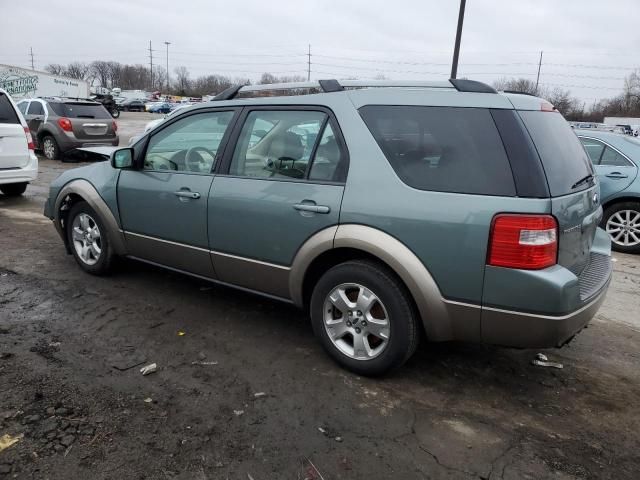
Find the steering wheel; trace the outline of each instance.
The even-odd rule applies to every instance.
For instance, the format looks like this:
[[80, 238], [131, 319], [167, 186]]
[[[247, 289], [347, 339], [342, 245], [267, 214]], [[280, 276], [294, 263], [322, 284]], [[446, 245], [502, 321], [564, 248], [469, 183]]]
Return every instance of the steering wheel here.
[[[184, 163], [187, 171], [198, 172], [203, 172], [203, 168], [207, 171], [207, 167], [211, 167], [215, 158], [215, 153], [208, 149], [202, 146], [195, 146], [188, 149], [185, 155]], [[198, 152], [204, 152], [211, 156], [212, 160], [211, 165], [207, 163]]]

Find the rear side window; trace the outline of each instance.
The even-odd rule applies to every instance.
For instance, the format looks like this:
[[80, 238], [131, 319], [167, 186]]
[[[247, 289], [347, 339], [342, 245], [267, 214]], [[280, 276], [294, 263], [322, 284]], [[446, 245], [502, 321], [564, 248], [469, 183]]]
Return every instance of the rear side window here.
[[593, 173], [590, 159], [578, 138], [560, 113], [536, 111], [520, 111], [519, 113], [536, 146], [544, 167], [551, 195], [556, 196], [564, 195], [589, 188], [590, 184], [584, 182], [577, 187], [572, 188], [578, 181]]
[[371, 105], [360, 108], [360, 114], [396, 173], [405, 184], [421, 190], [503, 196], [516, 196], [514, 180], [505, 150], [489, 110], [474, 108], [405, 106], [377, 106]]
[[74, 103], [51, 103], [49, 104], [56, 114], [60, 116], [72, 118], [106, 119], [112, 118], [111, 117], [107, 110], [100, 104]]
[[27, 108], [28, 102], [21, 102], [17, 104], [18, 109], [23, 115], [26, 114], [26, 110]]
[[0, 123], [5, 124], [13, 124], [20, 123], [17, 115], [10, 101], [4, 93], [0, 93]]

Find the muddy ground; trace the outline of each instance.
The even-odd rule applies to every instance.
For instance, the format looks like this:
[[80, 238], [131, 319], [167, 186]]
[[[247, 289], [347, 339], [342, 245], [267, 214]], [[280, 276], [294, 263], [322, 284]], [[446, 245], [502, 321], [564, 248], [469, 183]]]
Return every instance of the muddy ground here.
[[[288, 306], [131, 261], [123, 261], [114, 275], [103, 279], [84, 274], [65, 250], [51, 223], [41, 215], [49, 181], [72, 164], [42, 161], [40, 177], [21, 199], [0, 198], [0, 445], [5, 434], [20, 441], [0, 452], [0, 478], [51, 479], [474, 479], [636, 479], [640, 477], [640, 258], [616, 254], [615, 274], [608, 298], [593, 323], [565, 348], [543, 352], [565, 366], [562, 370], [534, 367], [530, 363], [536, 352], [466, 344], [424, 344], [404, 368], [385, 378], [372, 380], [352, 375], [332, 363], [317, 344], [304, 314]], [[138, 129], [148, 116], [134, 113], [122, 115], [123, 128]], [[138, 369], [149, 363], [157, 362], [158, 372], [143, 377]]]

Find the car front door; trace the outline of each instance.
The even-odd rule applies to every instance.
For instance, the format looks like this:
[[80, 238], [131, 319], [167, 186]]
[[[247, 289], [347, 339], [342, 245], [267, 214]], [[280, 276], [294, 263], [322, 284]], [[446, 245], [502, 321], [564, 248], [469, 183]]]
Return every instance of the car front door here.
[[215, 277], [208, 249], [207, 210], [207, 201], [213, 178], [213, 168], [226, 143], [226, 138], [237, 112], [233, 109], [197, 111], [173, 120], [151, 134], [146, 145], [136, 160], [138, 169], [121, 170], [117, 187], [118, 207], [129, 254], [135, 257], [188, 272], [209, 277]]
[[635, 164], [631, 161], [621, 152], [610, 145], [602, 141], [588, 137], [580, 137], [581, 140], [594, 165], [594, 168], [600, 183], [600, 187], [601, 203], [605, 203], [608, 199], [618, 192], [628, 187], [635, 178], [638, 172]]
[[314, 234], [338, 223], [348, 164], [348, 154], [336, 121], [330, 111], [318, 107], [298, 108], [246, 108], [236, 126], [219, 173], [214, 179], [209, 199], [209, 238], [213, 263], [219, 279], [225, 282], [283, 298], [289, 298], [288, 282], [290, 266], [299, 248]]
[[26, 112], [25, 119], [30, 130], [33, 138], [37, 140], [37, 134], [40, 127], [45, 120], [45, 107], [40, 101], [36, 100], [32, 100], [29, 105]]

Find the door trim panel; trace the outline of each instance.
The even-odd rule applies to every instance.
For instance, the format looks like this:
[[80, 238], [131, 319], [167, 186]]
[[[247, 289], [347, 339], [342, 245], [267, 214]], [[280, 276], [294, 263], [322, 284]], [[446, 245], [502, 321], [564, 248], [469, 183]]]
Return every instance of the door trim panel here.
[[127, 249], [129, 255], [180, 270], [189, 272], [198, 275], [211, 278], [217, 278], [209, 253], [209, 250], [176, 242], [161, 239], [131, 232], [125, 231], [124, 233]]
[[280, 265], [260, 261], [210, 250], [211, 260], [216, 270], [217, 275], [227, 283], [249, 289], [253, 291], [260, 291], [276, 297], [290, 299], [289, 282], [290, 268]]

